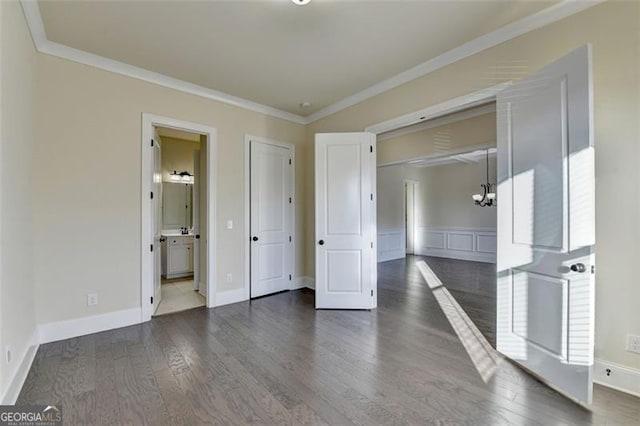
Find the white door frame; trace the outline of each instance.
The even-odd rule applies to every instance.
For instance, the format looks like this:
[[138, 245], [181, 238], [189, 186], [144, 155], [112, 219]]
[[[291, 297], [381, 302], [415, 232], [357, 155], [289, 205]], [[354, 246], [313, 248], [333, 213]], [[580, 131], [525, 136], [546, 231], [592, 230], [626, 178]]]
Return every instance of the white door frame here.
[[470, 108], [491, 102], [495, 102], [497, 94], [507, 87], [513, 84], [509, 81], [474, 92], [463, 95], [395, 118], [381, 122], [373, 124], [365, 128], [365, 131], [373, 133], [377, 135], [383, 133], [429, 120]]
[[[407, 223], [406, 219], [405, 220], [405, 235], [411, 233], [413, 237], [413, 245], [411, 254], [415, 254], [417, 245], [417, 227], [416, 220], [417, 216], [416, 211], [416, 206], [418, 205], [417, 198], [418, 197], [417, 192], [420, 186], [420, 182], [414, 179], [403, 179], [404, 191], [404, 202], [403, 206], [404, 216], [406, 218], [407, 216], [407, 190], [409, 186], [412, 186], [414, 191], [413, 194], [413, 229], [407, 229]], [[405, 257], [408, 253], [406, 249], [408, 241], [405, 241]]]
[[[295, 190], [295, 145], [267, 138], [245, 134], [244, 141], [244, 237], [244, 300], [250, 299], [250, 277], [251, 265], [250, 261], [251, 239], [251, 209], [250, 186], [251, 177], [250, 172], [251, 163], [250, 162], [250, 145], [252, 141], [290, 149], [292, 162], [290, 170], [290, 179], [292, 199], [292, 205], [290, 229], [290, 234], [292, 237], [291, 255], [292, 275], [295, 275], [296, 229], [296, 222], [295, 207], [296, 203]], [[296, 284], [296, 277], [293, 276], [291, 282], [290, 289], [294, 289], [302, 286]]]
[[[149, 301], [153, 293], [153, 256], [149, 246], [153, 243], [150, 195], [153, 159], [150, 144], [153, 137], [153, 127], [157, 126], [198, 133], [207, 136], [207, 168], [206, 172], [207, 190], [206, 198], [207, 206], [216, 206], [216, 163], [217, 129], [209, 126], [160, 116], [148, 113], [142, 113], [142, 137], [141, 141], [142, 155], [141, 194], [141, 322], [149, 321], [153, 313], [153, 307]], [[207, 208], [207, 216], [205, 220], [207, 224], [206, 247], [207, 269], [207, 291], [206, 304], [208, 308], [215, 306], [216, 282], [216, 263], [215, 248], [216, 242], [215, 235], [216, 213], [215, 208]]]

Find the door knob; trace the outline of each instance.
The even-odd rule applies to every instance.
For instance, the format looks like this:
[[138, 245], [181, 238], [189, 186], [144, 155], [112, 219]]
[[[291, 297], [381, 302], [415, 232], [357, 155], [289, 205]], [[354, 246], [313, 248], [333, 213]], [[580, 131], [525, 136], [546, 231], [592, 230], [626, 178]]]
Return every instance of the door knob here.
[[257, 236], [253, 236], [252, 239], [254, 242], [257, 241], [258, 241], [258, 237]]
[[318, 244], [320, 245], [324, 245], [324, 240], [319, 240]]
[[166, 240], [166, 238], [162, 237], [158, 240], [161, 242], [165, 242]]
[[586, 271], [586, 266], [582, 263], [577, 263], [570, 266], [571, 271], [575, 272], [582, 273]]

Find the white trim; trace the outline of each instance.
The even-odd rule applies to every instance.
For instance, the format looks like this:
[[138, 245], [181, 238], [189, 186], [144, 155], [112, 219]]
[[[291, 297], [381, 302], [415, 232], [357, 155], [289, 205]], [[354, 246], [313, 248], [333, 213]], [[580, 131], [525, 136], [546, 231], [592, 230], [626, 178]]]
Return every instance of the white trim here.
[[9, 385], [5, 391], [1, 401], [0, 405], [13, 405], [15, 404], [27, 377], [36, 355], [39, 345], [38, 327], [34, 327], [31, 337], [28, 342], [28, 345], [22, 357], [20, 364], [9, 382]]
[[294, 277], [293, 281], [293, 285], [291, 289], [292, 290], [296, 290], [304, 288], [313, 289], [311, 290], [315, 289], [315, 282], [314, 278], [306, 276], [297, 276], [299, 277]]
[[[640, 370], [621, 365], [611, 362], [596, 358], [594, 363], [593, 382], [617, 390], [636, 396], [640, 397]], [[611, 370], [610, 375], [607, 376], [607, 369]]]
[[604, 0], [588, 1], [565, 0], [557, 4], [479, 37], [435, 57], [355, 94], [347, 97], [308, 116], [307, 121], [311, 123], [385, 92], [435, 71], [456, 62], [524, 34], [550, 24], [587, 9], [602, 2]]
[[491, 102], [477, 107], [470, 110], [464, 110], [444, 116], [439, 117], [413, 125], [408, 127], [404, 127], [386, 132], [377, 136], [377, 141], [380, 142], [393, 138], [418, 132], [472, 118], [496, 112], [496, 106], [495, 102]]
[[[142, 137], [141, 141], [142, 159], [141, 190], [141, 321], [149, 321], [153, 313], [153, 306], [148, 302], [153, 295], [153, 254], [149, 249], [149, 245], [153, 243], [153, 238], [151, 214], [151, 205], [149, 197], [151, 190], [152, 163], [153, 159], [150, 141], [153, 137], [153, 127], [158, 126], [198, 133], [206, 136], [207, 140], [206, 159], [207, 168], [205, 172], [207, 187], [206, 202], [208, 206], [216, 206], [217, 164], [217, 132], [216, 128], [209, 126], [155, 115], [147, 113], [142, 113]], [[216, 208], [207, 208], [206, 226], [207, 230], [205, 249], [207, 261], [207, 276], [205, 277], [207, 293], [206, 297], [208, 309], [215, 306], [216, 288]]]
[[377, 234], [377, 263], [404, 258], [406, 257], [406, 231], [404, 227], [400, 228], [378, 229]]
[[306, 117], [261, 104], [141, 68], [79, 50], [48, 40], [38, 5], [36, 0], [21, 0], [27, 23], [37, 50], [41, 53], [47, 54], [152, 83], [278, 118], [305, 125], [309, 124], [406, 83], [421, 77], [446, 66], [524, 34], [585, 10], [602, 2], [603, 0], [580, 1], [566, 0], [472, 40], [370, 87], [321, 109]]
[[365, 131], [373, 133], [377, 135], [395, 130], [433, 119], [439, 118], [445, 115], [456, 113], [465, 109], [471, 108], [496, 101], [496, 95], [507, 87], [513, 84], [510, 80], [484, 89], [463, 95], [441, 102], [419, 110], [372, 125], [366, 128]]
[[[291, 276], [295, 270], [296, 250], [296, 222], [295, 169], [296, 165], [295, 150], [295, 145], [267, 138], [245, 134], [244, 141], [244, 235], [244, 287], [246, 294], [245, 300], [250, 299], [250, 276], [251, 266], [250, 259], [251, 241], [251, 229], [250, 218], [251, 212], [250, 185], [251, 181], [250, 168], [250, 147], [251, 141], [282, 147], [290, 150], [292, 164], [290, 169], [291, 195], [292, 200], [291, 207], [291, 217], [290, 230], [292, 238], [291, 257]], [[295, 281], [292, 280], [291, 289], [296, 289]]]
[[[442, 151], [437, 153], [418, 157], [414, 157], [383, 163], [377, 165], [378, 168], [404, 164], [425, 163], [413, 167], [426, 167], [458, 163], [462, 160], [455, 159], [455, 157], [470, 153], [476, 151], [485, 151], [488, 149], [496, 150], [496, 144], [493, 142], [488, 144], [476, 145], [454, 149], [446, 151]], [[490, 157], [495, 158], [497, 152], [490, 152]]]
[[218, 307], [230, 304], [242, 302], [248, 300], [245, 296], [245, 287], [237, 289], [230, 290], [217, 293], [216, 296], [215, 307]]
[[141, 308], [137, 307], [129, 309], [116, 311], [85, 317], [42, 324], [38, 326], [39, 339], [41, 344], [100, 332], [119, 328], [141, 323]]
[[[496, 263], [496, 251], [495, 247], [487, 246], [480, 247], [479, 242], [481, 238], [491, 238], [496, 239], [496, 229], [488, 228], [448, 227], [418, 227], [417, 231], [419, 244], [416, 248], [416, 254], [429, 256], [490, 263]], [[455, 246], [452, 241], [452, 237], [467, 237], [466, 241], [470, 242], [467, 246], [461, 245]], [[458, 243], [465, 241], [461, 240]]]

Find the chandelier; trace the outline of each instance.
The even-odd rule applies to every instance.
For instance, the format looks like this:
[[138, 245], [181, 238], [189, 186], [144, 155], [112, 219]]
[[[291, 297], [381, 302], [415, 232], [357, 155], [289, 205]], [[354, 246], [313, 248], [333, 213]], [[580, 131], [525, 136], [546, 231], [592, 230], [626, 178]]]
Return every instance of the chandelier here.
[[487, 149], [486, 154], [486, 184], [480, 184], [483, 190], [483, 194], [475, 194], [471, 196], [475, 202], [475, 204], [483, 207], [490, 206], [495, 206], [497, 203], [495, 189], [495, 184], [491, 184], [489, 178], [489, 149]]

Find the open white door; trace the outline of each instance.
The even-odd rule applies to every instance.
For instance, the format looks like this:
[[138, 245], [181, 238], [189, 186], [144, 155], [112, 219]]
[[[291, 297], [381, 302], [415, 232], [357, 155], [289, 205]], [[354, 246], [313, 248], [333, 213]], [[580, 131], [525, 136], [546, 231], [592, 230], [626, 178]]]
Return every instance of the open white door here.
[[282, 146], [252, 141], [250, 147], [250, 177], [251, 205], [250, 209], [251, 247], [250, 257], [251, 267], [251, 298], [291, 289], [292, 280], [292, 214], [291, 149]]
[[160, 139], [154, 127], [153, 162], [153, 175], [152, 190], [154, 195], [152, 200], [153, 228], [153, 246], [155, 249], [153, 255], [153, 286], [154, 290], [153, 303], [153, 313], [155, 313], [161, 302], [162, 293], [161, 290], [161, 276], [162, 272], [161, 265], [161, 238], [162, 222], [163, 216], [161, 207], [162, 193], [162, 175], [161, 152]]
[[193, 290], [197, 291], [199, 289], [200, 277], [200, 243], [201, 239], [200, 230], [200, 184], [201, 180], [200, 165], [200, 151], [193, 151], [194, 176], [194, 180], [192, 198], [193, 202], [192, 215], [193, 233], [194, 237], [193, 248], [193, 269], [194, 273], [193, 286]]
[[315, 134], [315, 196], [316, 278], [315, 293], [316, 309], [370, 309], [376, 306], [376, 251], [375, 247], [376, 227], [375, 204], [375, 134], [364, 133], [345, 133]]
[[594, 164], [590, 62], [590, 46], [584, 46], [505, 90], [497, 96], [498, 129], [497, 148], [498, 197], [497, 298], [497, 349], [559, 390], [574, 398], [587, 403], [591, 402], [594, 341], [594, 258], [595, 230], [594, 199]]

